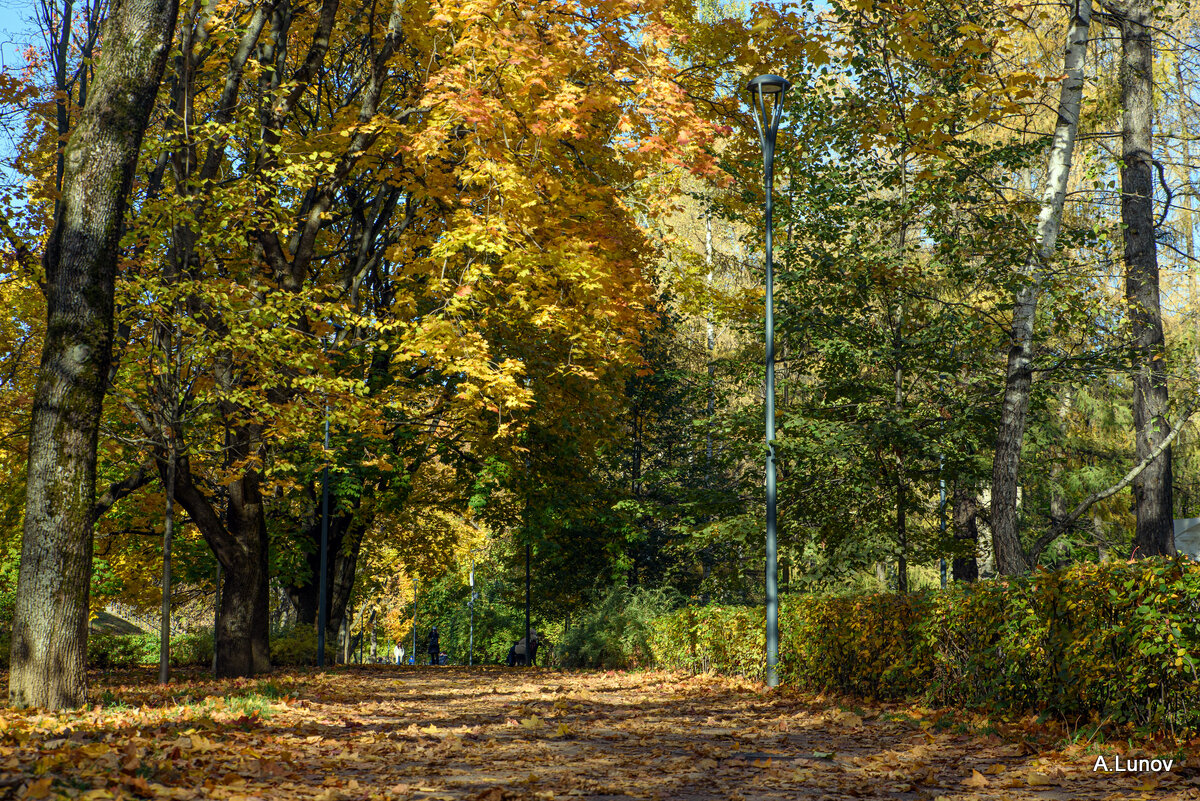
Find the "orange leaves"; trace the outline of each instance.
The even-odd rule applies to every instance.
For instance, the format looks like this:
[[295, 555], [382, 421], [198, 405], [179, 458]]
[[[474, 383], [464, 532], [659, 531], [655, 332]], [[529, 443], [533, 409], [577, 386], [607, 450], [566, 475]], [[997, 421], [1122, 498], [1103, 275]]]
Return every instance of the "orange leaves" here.
[[[195, 681], [163, 689], [149, 683], [103, 687], [121, 705], [50, 716], [27, 716], [4, 709], [0, 748], [6, 773], [20, 782], [19, 798], [196, 798], [339, 800], [445, 797], [488, 801], [625, 794], [668, 798], [707, 797], [716, 786], [723, 797], [786, 799], [819, 793], [833, 797], [986, 797], [1002, 801], [1028, 799], [1031, 788], [1055, 787], [1056, 799], [1094, 798], [1135, 789], [1182, 790], [1188, 778], [1172, 773], [1119, 777], [1092, 770], [1096, 755], [1081, 746], [1064, 753], [1026, 720], [1004, 728], [1006, 737], [1035, 739], [1042, 751], [995, 736], [920, 729], [927, 711], [900, 705], [837, 710], [832, 700], [764, 690], [742, 681], [656, 672], [565, 672], [492, 668], [401, 668], [383, 666], [274, 675], [269, 684], [300, 695], [294, 703], [264, 703], [262, 719], [236, 724], [230, 704], [262, 703], [268, 683]], [[49, 756], [61, 757], [40, 774], [37, 765]], [[232, 699], [219, 714], [212, 711], [219, 697]]]

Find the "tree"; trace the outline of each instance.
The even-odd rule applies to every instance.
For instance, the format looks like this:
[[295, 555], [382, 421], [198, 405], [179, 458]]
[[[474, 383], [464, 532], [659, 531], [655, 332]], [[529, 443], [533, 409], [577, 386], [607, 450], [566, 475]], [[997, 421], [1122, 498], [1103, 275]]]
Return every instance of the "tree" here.
[[163, 72], [176, 21], [178, 0], [114, 0], [105, 29], [105, 44], [85, 107], [64, 149], [62, 195], [43, 260], [47, 306], [47, 325], [34, 400], [27, 475], [26, 514], [12, 636], [9, 699], [13, 705], [58, 708], [80, 705], [86, 698], [85, 662], [93, 531], [96, 519], [95, 477], [97, 440], [102, 404], [109, 380], [113, 324], [113, 302], [119, 242], [128, 197], [144, 133]]
[[1006, 576], [1029, 570], [1030, 562], [1021, 545], [1016, 517], [1019, 470], [1032, 384], [1034, 326], [1042, 288], [1049, 274], [1061, 223], [1079, 121], [1084, 82], [1083, 74], [1091, 15], [1091, 0], [1077, 0], [1068, 29], [1064, 61], [1064, 79], [1058, 106], [1058, 119], [1048, 160], [1047, 179], [1036, 231], [1036, 241], [1018, 276], [1020, 282], [1015, 300], [1002, 406], [993, 462], [990, 521], [998, 571]]
[[1153, 154], [1154, 91], [1152, 30], [1154, 23], [1154, 4], [1142, 0], [1105, 5], [1116, 16], [1121, 32], [1121, 55], [1119, 79], [1122, 112], [1121, 215], [1124, 231], [1125, 290], [1133, 341], [1130, 350], [1134, 395], [1135, 456], [1138, 463], [1161, 451], [1133, 481], [1136, 516], [1134, 556], [1174, 555], [1171, 448], [1161, 448], [1172, 431], [1168, 419], [1167, 357], [1160, 300], [1154, 200], [1154, 171], [1159, 165]]

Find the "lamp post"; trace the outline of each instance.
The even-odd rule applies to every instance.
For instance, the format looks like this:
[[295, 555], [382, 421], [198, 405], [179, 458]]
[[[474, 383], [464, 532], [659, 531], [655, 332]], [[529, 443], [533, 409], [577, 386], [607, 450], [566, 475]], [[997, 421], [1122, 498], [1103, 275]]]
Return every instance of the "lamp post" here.
[[778, 686], [779, 633], [778, 628], [778, 575], [776, 517], [776, 472], [774, 447], [775, 433], [775, 364], [773, 298], [773, 264], [772, 260], [773, 164], [777, 134], [789, 81], [782, 77], [768, 74], [758, 76], [749, 82], [748, 88], [752, 95], [753, 114], [759, 135], [764, 162], [765, 214], [765, 330], [766, 334], [765, 361], [766, 372], [765, 433], [767, 446], [765, 487], [766, 491], [766, 559], [765, 578], [766, 600], [766, 641], [767, 651], [766, 684], [771, 687]]
[[418, 664], [416, 656], [417, 650], [417, 593], [418, 583], [416, 578], [413, 578], [413, 593], [414, 597], [413, 602], [412, 644], [412, 663], [414, 667]]
[[322, 516], [320, 546], [319, 575], [317, 666], [321, 668], [325, 666], [325, 638], [327, 623], [327, 579], [329, 508], [328, 472], [329, 428], [328, 405], [326, 407], [324, 426], [324, 450], [326, 455], [322, 473]]
[[[324, 411], [324, 431], [323, 442], [324, 462], [322, 474], [322, 516], [320, 544], [318, 602], [318, 645], [317, 664], [319, 668], [325, 666], [325, 636], [327, 624], [327, 590], [328, 551], [329, 511], [329, 491], [328, 484], [330, 435], [329, 412], [328, 400], [326, 400]], [[332, 323], [334, 344], [343, 327], [336, 323]], [[329, 337], [322, 337], [324, 351], [327, 357], [331, 343]]]
[[469, 597], [470, 619], [469, 650], [469, 666], [473, 666], [473, 631], [474, 603], [476, 599], [476, 594], [474, 588], [474, 566], [475, 568], [474, 554], [482, 549], [476, 548], [470, 550], [470, 555], [471, 565], [469, 577], [470, 599]]

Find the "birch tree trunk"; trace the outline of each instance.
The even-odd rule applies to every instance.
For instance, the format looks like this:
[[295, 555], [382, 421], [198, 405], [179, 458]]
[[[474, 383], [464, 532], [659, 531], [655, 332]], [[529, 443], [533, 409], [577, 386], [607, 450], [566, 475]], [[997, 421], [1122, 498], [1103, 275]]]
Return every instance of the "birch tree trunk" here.
[[1048, 178], [1037, 225], [1035, 248], [1021, 270], [1022, 285], [1015, 298], [1011, 342], [1008, 355], [1003, 402], [993, 464], [990, 519], [997, 570], [1002, 575], [1019, 574], [1029, 569], [1030, 565], [1020, 543], [1017, 521], [1017, 505], [1021, 452], [1031, 392], [1034, 324], [1040, 296], [1059, 233], [1076, 137], [1084, 80], [1083, 74], [1092, 10], [1092, 0], [1077, 0], [1068, 29], [1064, 62], [1065, 79], [1061, 90], [1056, 127], [1048, 162]]
[[[1159, 271], [1154, 233], [1153, 184], [1153, 46], [1150, 26], [1154, 23], [1151, 4], [1145, 0], [1133, 0], [1120, 10], [1122, 53], [1119, 80], [1123, 112], [1122, 131], [1121, 201], [1126, 275], [1126, 296], [1132, 328], [1131, 368], [1134, 390], [1135, 457], [1138, 463], [1154, 452], [1169, 434], [1166, 353], [1159, 295]], [[1133, 482], [1136, 516], [1133, 556], [1174, 555], [1171, 451], [1168, 446]]]
[[144, 133], [163, 72], [177, 17], [177, 0], [113, 0], [94, 83], [78, 123], [65, 148], [62, 196], [44, 259], [47, 301], [47, 328], [33, 402], [22, 551], [12, 635], [9, 700], [13, 706], [76, 707], [86, 700], [86, 646], [95, 508], [95, 468], [99, 420], [111, 362], [114, 289], [121, 224]]

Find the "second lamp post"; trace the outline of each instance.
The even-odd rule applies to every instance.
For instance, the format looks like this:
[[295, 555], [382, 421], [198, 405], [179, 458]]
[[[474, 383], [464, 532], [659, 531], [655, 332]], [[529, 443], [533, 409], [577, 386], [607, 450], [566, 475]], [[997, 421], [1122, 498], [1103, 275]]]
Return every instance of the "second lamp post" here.
[[775, 364], [773, 298], [772, 225], [773, 199], [773, 162], [778, 129], [782, 114], [785, 95], [790, 86], [789, 80], [776, 75], [760, 75], [749, 82], [748, 88], [752, 95], [753, 114], [760, 139], [764, 163], [765, 211], [765, 320], [766, 342], [765, 352], [766, 380], [765, 420], [767, 452], [766, 461], [766, 554], [765, 579], [766, 601], [766, 643], [767, 649], [766, 684], [773, 687], [778, 685], [779, 632], [778, 627], [778, 572], [776, 518], [776, 472], [774, 442], [775, 438]]

